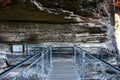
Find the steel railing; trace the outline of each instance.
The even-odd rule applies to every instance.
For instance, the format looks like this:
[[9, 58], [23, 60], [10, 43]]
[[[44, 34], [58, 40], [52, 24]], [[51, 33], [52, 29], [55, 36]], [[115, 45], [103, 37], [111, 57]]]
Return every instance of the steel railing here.
[[[82, 49], [83, 49], [88, 52], [89, 52], [94, 56], [107, 62], [114, 65], [116, 63], [114, 62], [116, 58], [115, 54], [114, 54], [109, 50], [105, 48], [99, 47], [82, 47]], [[112, 63], [113, 62], [115, 63]]]
[[[38, 49], [35, 54], [35, 55], [28, 58], [22, 62], [4, 72], [0, 74], [0, 80], [45, 80], [48, 73], [50, 67], [52, 67], [52, 59], [53, 53], [56, 54], [61, 53], [61, 51], [63, 51], [62, 54], [67, 54], [68, 56], [68, 53], [72, 53], [73, 54], [69, 56], [74, 56], [69, 58], [73, 58], [74, 62], [73, 60], [75, 66], [79, 73], [82, 80], [120, 80], [120, 70], [117, 68], [106, 62], [105, 59], [98, 57], [90, 53], [85, 50], [84, 50], [79, 47], [73, 46], [75, 47], [50, 47], [43, 49], [39, 53]], [[12, 74], [14, 75], [11, 75]]]
[[49, 48], [46, 48], [39, 52], [35, 52], [37, 53], [35, 55], [30, 57], [16, 65], [11, 68], [0, 74], [0, 80], [45, 80], [45, 78], [47, 74], [49, 69], [52, 65], [52, 47], [47, 47]]
[[83, 79], [81, 80], [88, 80], [86, 79], [91, 80], [120, 80], [120, 69], [117, 68], [113, 66], [105, 61], [101, 59], [96, 57], [97, 56], [94, 56], [90, 53], [84, 50], [79, 47], [74, 46], [74, 63], [79, 73], [81, 78]]

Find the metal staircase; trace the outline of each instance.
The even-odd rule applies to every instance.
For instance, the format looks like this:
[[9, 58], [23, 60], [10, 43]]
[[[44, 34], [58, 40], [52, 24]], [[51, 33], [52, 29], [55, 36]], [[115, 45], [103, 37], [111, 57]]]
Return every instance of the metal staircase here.
[[49, 73], [46, 80], [81, 80], [79, 75], [78, 74], [76, 67], [73, 65], [73, 61], [60, 59], [60, 61], [57, 61], [53, 62], [53, 65], [49, 72]]
[[[105, 61], [96, 57], [90, 53], [84, 50], [79, 47], [73, 46], [75, 47], [56, 47], [48, 46], [50, 47], [43, 48], [42, 51], [37, 50], [36, 53], [25, 60], [16, 65], [11, 68], [0, 74], [0, 80], [120, 80], [120, 69], [111, 65]], [[38, 49], [38, 46], [37, 47]]]

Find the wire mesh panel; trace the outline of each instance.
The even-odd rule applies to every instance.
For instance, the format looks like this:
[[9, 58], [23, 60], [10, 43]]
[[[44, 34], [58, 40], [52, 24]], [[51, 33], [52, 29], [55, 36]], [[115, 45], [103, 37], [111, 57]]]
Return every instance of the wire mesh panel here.
[[0, 74], [0, 80], [12, 80], [14, 76], [16, 76], [18, 74], [28, 66], [31, 64], [32, 64], [33, 60], [34, 62], [36, 58], [42, 54], [40, 53], [36, 54], [38, 55], [32, 56], [28, 58], [22, 62], [21, 62], [14, 66], [4, 72]]
[[37, 53], [33, 56], [32, 56], [20, 63], [14, 66], [8, 70], [1, 74], [0, 75], [0, 80], [44, 80], [46, 79], [46, 75], [47, 75], [52, 61], [50, 60], [52, 60], [51, 57], [51, 53], [50, 49], [51, 50], [49, 46], [48, 48], [44, 48], [41, 53], [41, 50], [40, 52], [36, 51]]
[[86, 57], [86, 65], [85, 63], [86, 70], [85, 71], [87, 79], [88, 78], [93, 79], [97, 80], [95, 79], [102, 80], [109, 80], [107, 79], [113, 76], [109, 74], [106, 72], [106, 66], [104, 66], [101, 62], [96, 60], [97, 61], [94, 61]]
[[111, 53], [108, 49], [99, 47], [82, 47], [82, 49], [83, 49], [88, 52], [89, 52], [94, 56], [101, 59], [106, 61], [110, 63], [110, 59], [111, 60], [115, 58], [115, 55]]
[[41, 67], [41, 59], [37, 59], [36, 61], [29, 66], [24, 70], [19, 73], [13, 80], [41, 80], [41, 75], [42, 77], [41, 72], [42, 74]]
[[103, 60], [100, 59], [95, 56], [94, 56], [88, 52], [80, 48], [77, 48], [76, 52], [77, 52], [76, 56], [77, 55], [76, 59], [77, 57], [76, 62], [76, 66], [81, 78], [83, 79], [81, 80], [120, 80], [120, 69], [117, 68], [111, 65]]
[[50, 66], [50, 53], [49, 55], [50, 51], [46, 50], [48, 51], [42, 52], [42, 56], [37, 59], [30, 65], [25, 69], [18, 74], [13, 80], [45, 80], [46, 78], [46, 74], [47, 76]]

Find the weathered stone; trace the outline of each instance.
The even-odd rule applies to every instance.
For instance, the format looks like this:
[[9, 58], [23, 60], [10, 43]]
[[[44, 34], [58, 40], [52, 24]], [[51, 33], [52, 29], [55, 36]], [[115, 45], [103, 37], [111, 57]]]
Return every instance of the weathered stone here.
[[[87, 24], [80, 26], [76, 26], [72, 24], [73, 25], [69, 24], [36, 24], [38, 23], [34, 24], [32, 23], [28, 24], [24, 23], [20, 24], [21, 23], [11, 24], [13, 23], [8, 24], [4, 23], [3, 25], [2, 23], [2, 27], [4, 24], [4, 28], [1, 27], [3, 31], [0, 31], [0, 34], [2, 38], [1, 37], [1, 41], [8, 42], [6, 41], [10, 42], [14, 41], [15, 42], [22, 42], [20, 41], [27, 42], [81, 42], [85, 40], [84, 38], [87, 38], [88, 36], [92, 39], [92, 41], [96, 40], [91, 38], [94, 38], [94, 36], [90, 36], [89, 34], [95, 34], [97, 36], [102, 34], [100, 33], [104, 33], [106, 32], [102, 30], [102, 24], [101, 27], [90, 27], [85, 25]], [[83, 34], [87, 34], [87, 35], [83, 35]], [[13, 25], [14, 27], [14, 28], [12, 27]], [[81, 40], [78, 39], [82, 38], [81, 39]], [[95, 25], [94, 22], [93, 24]], [[103, 35], [106, 36], [108, 35]], [[7, 28], [9, 29], [6, 29]]]

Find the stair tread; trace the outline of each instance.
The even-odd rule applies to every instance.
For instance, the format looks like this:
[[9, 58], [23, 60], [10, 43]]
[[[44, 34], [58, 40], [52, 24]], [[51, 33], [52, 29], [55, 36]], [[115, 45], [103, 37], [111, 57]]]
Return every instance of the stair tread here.
[[53, 65], [52, 69], [50, 69], [49, 73], [46, 80], [80, 80], [80, 78], [78, 74], [77, 75], [77, 71], [74, 65], [73, 66], [73, 61], [57, 61], [53, 63]]

